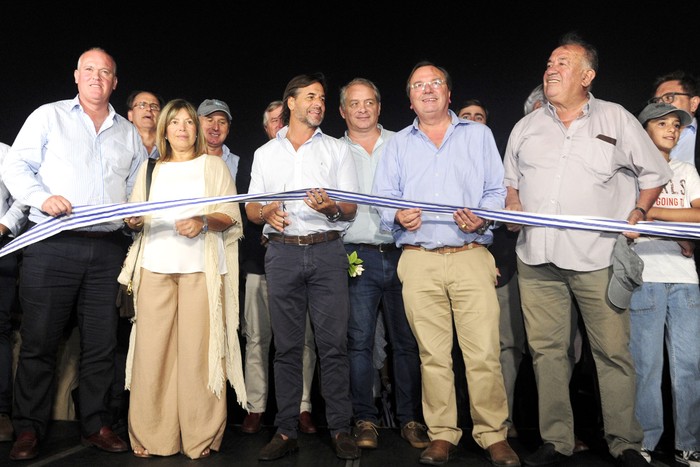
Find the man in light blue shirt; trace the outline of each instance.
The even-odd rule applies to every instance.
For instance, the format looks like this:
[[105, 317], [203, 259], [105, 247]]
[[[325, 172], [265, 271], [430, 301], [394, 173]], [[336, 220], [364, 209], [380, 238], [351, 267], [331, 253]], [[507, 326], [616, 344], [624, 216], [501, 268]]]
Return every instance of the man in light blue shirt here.
[[[12, 409], [13, 394], [12, 387], [13, 376], [12, 371], [13, 358], [12, 353], [12, 314], [16, 297], [20, 252], [3, 256], [0, 260], [0, 441], [12, 441], [14, 432], [10, 416]], [[0, 248], [4, 246], [20, 234], [26, 224], [28, 208], [13, 199], [4, 182], [0, 179]], [[0, 167], [10, 148], [7, 144], [0, 143]]]
[[506, 192], [503, 183], [504, 168], [492, 133], [487, 126], [458, 118], [450, 109], [451, 80], [446, 70], [429, 62], [419, 62], [410, 73], [406, 90], [417, 117], [412, 124], [399, 132], [387, 143], [375, 177], [372, 193], [384, 197], [465, 207], [456, 209], [452, 215], [424, 212], [419, 208], [397, 209], [379, 208], [382, 228], [392, 232], [397, 245], [404, 249], [397, 270], [403, 285], [403, 296], [407, 317], [419, 346], [421, 358], [424, 415], [431, 443], [421, 454], [420, 462], [435, 465], [445, 464], [461, 438], [463, 431], [459, 428], [452, 363], [453, 323], [465, 363], [475, 442], [486, 451], [494, 466], [520, 466], [519, 459], [506, 440], [508, 408], [499, 358], [499, 305], [496, 294], [496, 269], [493, 257], [486, 247], [493, 241], [488, 222], [474, 214], [469, 208], [503, 209]]
[[[10, 452], [11, 460], [27, 460], [38, 456], [39, 443], [45, 435], [51, 414], [51, 389], [55, 377], [56, 353], [66, 324], [75, 310], [77, 314], [81, 339], [79, 395], [81, 433], [83, 442], [109, 452], [124, 452], [129, 446], [111, 430], [111, 414], [106, 404], [114, 377], [114, 357], [118, 316], [115, 306], [118, 285], [117, 280], [130, 240], [122, 231], [122, 221], [110, 221], [79, 230], [68, 230], [26, 247], [23, 251], [19, 296], [22, 309], [21, 344], [15, 382], [13, 422], [17, 438]], [[73, 206], [96, 205], [126, 202], [140, 163], [148, 157], [136, 129], [129, 121], [116, 113], [108, 100], [117, 85], [116, 65], [112, 57], [102, 49], [92, 48], [81, 55], [73, 75], [79, 91], [75, 98], [42, 105], [30, 115], [21, 129], [3, 165], [3, 177], [14, 198], [30, 206], [30, 226], [53, 217], [71, 216]]]

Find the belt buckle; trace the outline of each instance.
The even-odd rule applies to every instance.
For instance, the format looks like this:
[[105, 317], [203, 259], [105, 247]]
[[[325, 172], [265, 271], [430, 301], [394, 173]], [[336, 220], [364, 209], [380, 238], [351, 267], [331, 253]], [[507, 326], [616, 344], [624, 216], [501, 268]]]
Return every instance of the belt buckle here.
[[297, 239], [297, 245], [300, 246], [307, 246], [311, 244], [312, 244], [313, 240], [310, 236], [298, 236]]

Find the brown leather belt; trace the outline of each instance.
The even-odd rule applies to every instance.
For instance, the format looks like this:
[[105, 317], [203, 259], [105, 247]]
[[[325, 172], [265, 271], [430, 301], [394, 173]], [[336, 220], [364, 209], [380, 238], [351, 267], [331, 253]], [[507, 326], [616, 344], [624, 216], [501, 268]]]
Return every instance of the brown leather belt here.
[[271, 241], [287, 244], [292, 244], [302, 246], [315, 244], [335, 240], [340, 238], [340, 233], [337, 231], [329, 231], [325, 232], [321, 232], [302, 236], [291, 236], [272, 233], [268, 235], [268, 239]]
[[400, 249], [393, 243], [376, 244], [356, 243], [351, 243], [350, 246], [356, 246], [360, 250], [372, 250], [381, 252], [385, 252], [394, 251]]
[[441, 254], [446, 254], [455, 253], [459, 252], [473, 249], [474, 248], [483, 247], [485, 245], [474, 242], [457, 247], [453, 247], [449, 246], [432, 249], [428, 249], [421, 246], [411, 245], [403, 245], [403, 250], [417, 250], [436, 253]]

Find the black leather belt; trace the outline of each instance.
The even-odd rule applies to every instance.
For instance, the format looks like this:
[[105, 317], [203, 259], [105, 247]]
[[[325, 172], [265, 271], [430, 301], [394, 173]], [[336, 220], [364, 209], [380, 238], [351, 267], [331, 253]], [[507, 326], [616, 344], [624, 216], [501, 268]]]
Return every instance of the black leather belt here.
[[59, 235], [70, 237], [95, 238], [104, 238], [115, 234], [120, 232], [119, 230], [115, 231], [86, 231], [70, 230], [66, 230], [59, 233]]
[[272, 233], [268, 234], [268, 239], [271, 241], [287, 244], [299, 245], [300, 246], [311, 245], [335, 240], [340, 238], [340, 233], [337, 231], [329, 231], [325, 232], [321, 232], [302, 236], [294, 236]]
[[372, 250], [381, 252], [385, 252], [394, 251], [400, 249], [393, 243], [374, 244], [358, 243], [348, 244], [348, 245], [355, 246], [360, 250]]

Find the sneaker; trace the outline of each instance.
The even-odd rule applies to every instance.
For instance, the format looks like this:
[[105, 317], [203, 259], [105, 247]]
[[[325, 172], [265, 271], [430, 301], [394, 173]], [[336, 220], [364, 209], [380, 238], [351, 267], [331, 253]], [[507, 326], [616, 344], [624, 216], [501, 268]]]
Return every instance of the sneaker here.
[[651, 463], [652, 462], [652, 458], [651, 453], [647, 450], [643, 448], [642, 448], [640, 452], [640, 453], [648, 463]]
[[427, 427], [419, 422], [411, 421], [402, 427], [401, 432], [402, 438], [409, 442], [414, 448], [425, 449], [430, 445], [430, 440], [427, 434]]
[[700, 467], [700, 451], [683, 451], [675, 450], [675, 458], [676, 462], [685, 465], [692, 467]]
[[358, 420], [353, 428], [353, 436], [354, 436], [356, 445], [360, 448], [365, 449], [376, 449], [378, 444], [378, 438], [377, 425], [373, 422], [362, 420]]
[[641, 452], [634, 449], [625, 449], [622, 453], [617, 459], [617, 464], [621, 467], [645, 467], [649, 465], [649, 463], [646, 459], [641, 453]]

